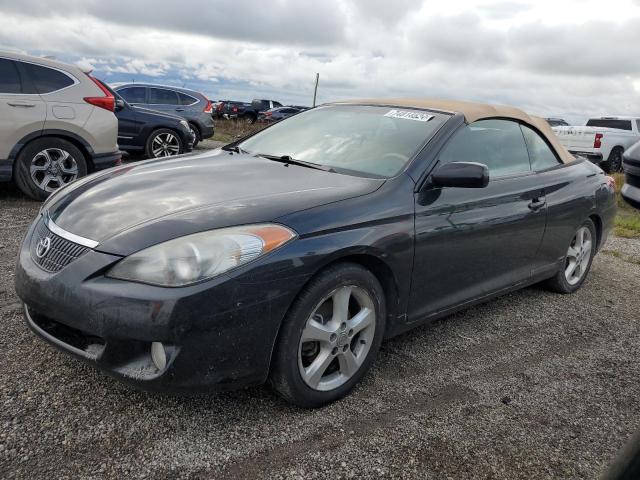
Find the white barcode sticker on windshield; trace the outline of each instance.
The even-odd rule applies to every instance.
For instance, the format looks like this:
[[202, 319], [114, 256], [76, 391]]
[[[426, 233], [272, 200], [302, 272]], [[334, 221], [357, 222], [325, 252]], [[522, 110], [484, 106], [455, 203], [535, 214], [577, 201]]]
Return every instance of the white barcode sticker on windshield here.
[[398, 110], [395, 109], [388, 112], [383, 116], [394, 118], [404, 119], [418, 121], [423, 122], [427, 122], [434, 118], [434, 115], [416, 111]]

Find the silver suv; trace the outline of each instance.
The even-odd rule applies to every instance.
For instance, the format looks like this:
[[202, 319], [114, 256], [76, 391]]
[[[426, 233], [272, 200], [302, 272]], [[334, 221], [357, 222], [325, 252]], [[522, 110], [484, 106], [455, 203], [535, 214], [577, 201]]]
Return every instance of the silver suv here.
[[117, 142], [118, 121], [114, 114], [115, 100], [112, 94], [87, 73], [76, 67], [47, 59], [0, 51], [0, 181], [14, 181], [23, 192], [32, 198], [42, 200], [55, 190], [88, 173], [120, 164], [121, 156]]

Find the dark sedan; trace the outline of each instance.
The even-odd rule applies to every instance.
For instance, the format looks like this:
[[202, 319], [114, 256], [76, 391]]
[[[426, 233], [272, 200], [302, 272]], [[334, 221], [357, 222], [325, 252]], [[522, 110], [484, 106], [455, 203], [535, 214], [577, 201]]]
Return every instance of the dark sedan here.
[[326, 105], [293, 116], [218, 151], [115, 168], [78, 181], [51, 196], [28, 231], [20, 252], [15, 281], [29, 327], [46, 341], [137, 387], [162, 391], [233, 388], [269, 382], [285, 399], [303, 407], [317, 407], [345, 396], [371, 367], [383, 339], [510, 291], [543, 281], [555, 292], [574, 293], [586, 279], [593, 258], [611, 230], [615, 211], [613, 182], [594, 164], [573, 158], [560, 145], [545, 121], [511, 108], [456, 102], [408, 100], [370, 100]]
[[627, 149], [623, 155], [623, 168], [625, 175], [625, 183], [622, 188], [621, 194], [625, 201], [634, 207], [640, 209], [640, 142], [638, 142], [628, 149]]

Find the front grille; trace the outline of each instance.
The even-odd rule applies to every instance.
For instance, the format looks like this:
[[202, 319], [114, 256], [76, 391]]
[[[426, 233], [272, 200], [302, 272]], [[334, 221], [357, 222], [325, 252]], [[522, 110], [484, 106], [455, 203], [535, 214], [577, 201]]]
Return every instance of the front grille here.
[[[42, 268], [48, 272], [55, 273], [59, 271], [91, 249], [65, 239], [51, 232], [45, 224], [42, 218], [38, 222], [31, 241], [31, 254], [34, 261]], [[44, 243], [48, 244], [48, 249], [43, 247]]]

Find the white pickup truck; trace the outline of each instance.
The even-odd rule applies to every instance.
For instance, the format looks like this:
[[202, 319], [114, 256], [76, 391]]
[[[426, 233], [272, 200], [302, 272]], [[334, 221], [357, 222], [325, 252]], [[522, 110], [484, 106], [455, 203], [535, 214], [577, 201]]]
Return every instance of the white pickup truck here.
[[622, 167], [622, 155], [627, 148], [640, 140], [640, 117], [602, 117], [589, 119], [585, 126], [567, 126], [553, 127], [554, 131], [559, 138], [561, 143], [574, 155], [584, 157], [597, 164], [607, 173], [621, 171]]

